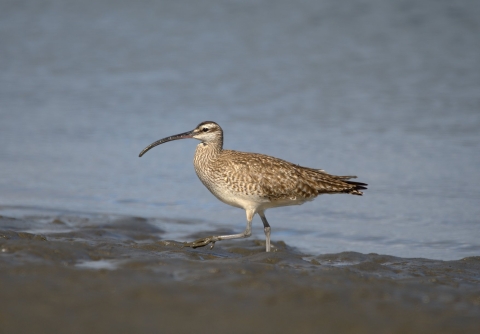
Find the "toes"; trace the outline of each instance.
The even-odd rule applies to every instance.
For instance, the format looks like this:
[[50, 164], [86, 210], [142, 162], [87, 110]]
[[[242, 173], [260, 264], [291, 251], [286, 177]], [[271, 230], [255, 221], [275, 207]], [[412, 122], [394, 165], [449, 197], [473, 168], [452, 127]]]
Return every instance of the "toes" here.
[[212, 249], [216, 240], [215, 241], [213, 237], [205, 237], [207, 238], [202, 238], [189, 243], [185, 243], [185, 246], [194, 248], [203, 247], [211, 243], [210, 249]]

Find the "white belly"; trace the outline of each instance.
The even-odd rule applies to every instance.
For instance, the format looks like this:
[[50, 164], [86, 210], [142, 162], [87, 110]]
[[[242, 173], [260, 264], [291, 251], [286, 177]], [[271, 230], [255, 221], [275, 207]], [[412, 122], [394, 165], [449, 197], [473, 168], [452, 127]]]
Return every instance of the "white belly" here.
[[258, 196], [254, 195], [247, 195], [240, 193], [214, 185], [205, 183], [203, 184], [208, 188], [211, 193], [221, 201], [229, 205], [240, 208], [247, 209], [254, 209], [266, 204], [269, 203], [268, 199], [262, 198]]

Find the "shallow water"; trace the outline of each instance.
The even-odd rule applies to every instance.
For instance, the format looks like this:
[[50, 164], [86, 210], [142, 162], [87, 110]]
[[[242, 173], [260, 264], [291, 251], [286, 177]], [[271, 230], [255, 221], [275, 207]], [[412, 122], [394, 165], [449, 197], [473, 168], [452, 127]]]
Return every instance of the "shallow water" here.
[[[213, 250], [184, 248], [181, 243], [165, 239], [164, 231], [157, 228], [157, 223], [141, 218], [122, 216], [89, 215], [63, 212], [52, 215], [33, 213], [23, 219], [0, 217], [0, 320], [2, 332], [34, 332], [38, 333], [65, 332], [81, 333], [90, 330], [105, 332], [154, 332], [158, 330], [180, 332], [222, 332], [243, 333], [252, 331], [317, 333], [319, 329], [333, 333], [398, 333], [413, 332], [450, 333], [454, 332], [477, 333], [480, 328], [480, 257], [471, 257], [455, 261], [401, 258], [392, 256], [350, 252], [316, 255], [302, 253], [281, 242], [275, 242], [274, 252], [264, 253], [264, 241], [252, 239], [219, 244]], [[43, 229], [47, 233], [30, 233], [36, 229]]]
[[[480, 189], [480, 154], [480, 72], [478, 66], [480, 47], [478, 42], [480, 6], [473, 2], [425, 1], [421, 3], [370, 1], [343, 3], [332, 1], [181, 2], [37, 1], [5, 1], [0, 4], [0, 70], [0, 214], [23, 218], [29, 209], [129, 215], [152, 219], [168, 238], [183, 241], [191, 234], [221, 229], [238, 232], [245, 228], [244, 212], [219, 202], [197, 181], [192, 164], [195, 141], [179, 141], [156, 148], [140, 160], [136, 155], [151, 141], [191, 129], [204, 120], [216, 120], [225, 130], [225, 146], [232, 149], [264, 153], [340, 175], [355, 174], [370, 186], [364, 197], [326, 196], [302, 206], [272, 210], [266, 213], [272, 226], [272, 238], [311, 254], [336, 253], [346, 251], [451, 260], [480, 254]], [[262, 238], [261, 222], [256, 217], [254, 236]]]

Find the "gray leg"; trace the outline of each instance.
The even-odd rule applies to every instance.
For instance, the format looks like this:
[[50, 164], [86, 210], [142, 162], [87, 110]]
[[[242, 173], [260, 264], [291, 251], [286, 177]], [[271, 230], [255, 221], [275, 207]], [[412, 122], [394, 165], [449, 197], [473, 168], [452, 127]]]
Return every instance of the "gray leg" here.
[[203, 247], [211, 243], [210, 249], [214, 249], [213, 248], [216, 241], [232, 239], [239, 238], [246, 238], [251, 236], [251, 232], [252, 220], [255, 213], [253, 210], [246, 210], [247, 221], [247, 225], [245, 230], [243, 233], [230, 235], [218, 236], [212, 236], [199, 239], [189, 243], [185, 243], [184, 246], [189, 247], [195, 248], [199, 247]]
[[264, 231], [266, 238], [266, 252], [270, 252], [270, 235], [271, 229], [269, 224], [265, 216], [264, 212], [260, 212], [258, 213], [264, 225]]

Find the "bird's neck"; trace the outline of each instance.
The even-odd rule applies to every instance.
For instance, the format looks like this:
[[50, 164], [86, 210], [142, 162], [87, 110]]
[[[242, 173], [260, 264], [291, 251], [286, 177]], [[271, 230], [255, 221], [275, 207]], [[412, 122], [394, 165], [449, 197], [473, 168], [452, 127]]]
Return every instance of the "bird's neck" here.
[[218, 140], [206, 142], [202, 142], [199, 144], [197, 146], [196, 154], [199, 154], [205, 157], [207, 157], [211, 159], [216, 157], [220, 154], [223, 149], [223, 138], [218, 138]]

